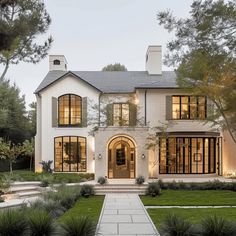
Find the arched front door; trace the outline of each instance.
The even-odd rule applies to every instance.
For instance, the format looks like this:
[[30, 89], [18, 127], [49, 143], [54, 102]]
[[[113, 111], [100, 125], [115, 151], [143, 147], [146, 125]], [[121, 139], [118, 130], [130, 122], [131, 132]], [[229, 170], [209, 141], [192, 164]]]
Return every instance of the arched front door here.
[[122, 136], [114, 138], [109, 144], [108, 149], [108, 177], [111, 178], [135, 178], [135, 146], [133, 142], [129, 138]]

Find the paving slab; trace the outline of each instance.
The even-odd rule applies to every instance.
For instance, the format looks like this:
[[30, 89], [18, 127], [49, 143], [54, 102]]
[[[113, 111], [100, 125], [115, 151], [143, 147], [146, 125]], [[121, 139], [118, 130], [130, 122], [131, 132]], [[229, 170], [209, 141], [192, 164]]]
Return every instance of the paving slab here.
[[123, 193], [115, 194], [106, 194], [99, 220], [96, 232], [96, 236], [110, 235], [114, 236], [118, 235], [127, 236], [159, 236], [159, 234], [147, 212], [140, 199], [137, 194], [131, 194]]

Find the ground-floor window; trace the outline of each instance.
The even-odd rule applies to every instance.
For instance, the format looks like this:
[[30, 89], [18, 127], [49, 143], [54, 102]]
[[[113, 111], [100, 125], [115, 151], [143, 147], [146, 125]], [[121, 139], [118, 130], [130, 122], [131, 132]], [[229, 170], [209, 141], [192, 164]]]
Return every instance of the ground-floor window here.
[[86, 170], [86, 138], [82, 137], [74, 136], [63, 136], [61, 137], [56, 137], [54, 142], [55, 154], [55, 171], [62, 172], [85, 172]]
[[197, 138], [170, 137], [168, 138], [161, 138], [159, 145], [159, 174], [199, 174], [216, 173], [216, 138], [203, 137]]

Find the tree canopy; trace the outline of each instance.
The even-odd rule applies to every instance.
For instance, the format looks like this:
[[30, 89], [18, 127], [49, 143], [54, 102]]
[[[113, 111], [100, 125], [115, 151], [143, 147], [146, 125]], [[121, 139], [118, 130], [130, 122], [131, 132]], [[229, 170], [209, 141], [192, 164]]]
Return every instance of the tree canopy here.
[[236, 11], [236, 0], [229, 1], [217, 0], [194, 0], [191, 6], [190, 16], [185, 19], [178, 19], [172, 15], [171, 11], [158, 12], [158, 23], [170, 32], [174, 32], [176, 38], [167, 44], [169, 51], [165, 59], [165, 64], [177, 67], [178, 84], [187, 91], [197, 95], [206, 95], [214, 104], [216, 111], [209, 119], [211, 121], [228, 130], [233, 140], [236, 142], [235, 133], [236, 135], [236, 108], [235, 104], [236, 98]]
[[103, 67], [102, 71], [127, 71], [127, 68], [125, 67], [126, 66], [119, 63], [114, 63], [116, 64], [108, 64], [107, 66]]
[[34, 127], [31, 126], [25, 106], [24, 96], [21, 96], [19, 88], [15, 85], [10, 85], [10, 82], [7, 80], [0, 80], [0, 136], [6, 140], [10, 140], [15, 143], [22, 142], [26, 139], [29, 139], [34, 133]]
[[35, 41], [37, 36], [45, 33], [48, 29], [51, 22], [51, 19], [45, 8], [45, 6], [42, 0], [25, 0], [9, 1], [3, 0], [5, 1], [1, 1], [0, 16], [0, 34], [1, 38], [0, 43], [1, 43], [0, 52], [0, 63], [4, 65], [5, 69], [2, 73], [1, 78], [4, 77], [10, 64], [17, 64], [21, 61], [32, 63], [36, 63], [46, 56], [52, 42], [52, 38], [50, 37], [41, 44]]

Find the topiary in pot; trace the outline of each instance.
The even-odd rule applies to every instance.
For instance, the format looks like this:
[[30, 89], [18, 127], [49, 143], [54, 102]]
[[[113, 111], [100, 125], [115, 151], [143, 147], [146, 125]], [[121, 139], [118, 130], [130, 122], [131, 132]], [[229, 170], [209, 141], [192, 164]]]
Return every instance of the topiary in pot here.
[[161, 194], [161, 189], [158, 183], [151, 183], [148, 185], [147, 194], [152, 196], [154, 197]]
[[140, 176], [136, 178], [136, 184], [140, 185], [144, 183], [145, 182], [145, 178], [142, 176]]
[[107, 183], [107, 179], [104, 177], [99, 177], [98, 179], [98, 183], [101, 185], [103, 185]]
[[82, 184], [81, 191], [80, 192], [82, 196], [87, 197], [92, 196], [90, 195], [94, 195], [94, 186], [92, 185], [84, 184], [83, 186]]

